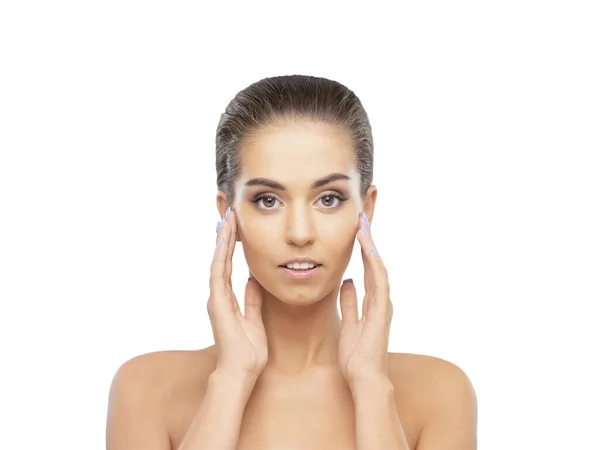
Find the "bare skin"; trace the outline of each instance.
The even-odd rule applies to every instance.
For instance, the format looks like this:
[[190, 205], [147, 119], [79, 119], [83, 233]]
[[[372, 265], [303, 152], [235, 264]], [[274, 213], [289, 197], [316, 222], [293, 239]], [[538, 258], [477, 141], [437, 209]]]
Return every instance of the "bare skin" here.
[[[341, 350], [343, 323], [337, 310], [341, 279], [350, 259], [357, 232], [372, 221], [378, 193], [372, 185], [362, 197], [351, 141], [345, 129], [319, 123], [281, 123], [264, 129], [245, 142], [241, 153], [242, 171], [236, 185], [233, 205], [220, 191], [216, 203], [221, 217], [230, 216], [218, 233], [211, 275], [211, 294], [208, 304], [216, 345], [197, 351], [173, 351], [149, 353], [125, 362], [112, 383], [108, 409], [107, 450], [190, 450], [210, 448], [245, 449], [367, 449], [374, 439], [384, 436], [385, 447], [397, 449], [438, 450], [450, 448], [472, 450], [476, 448], [476, 402], [471, 383], [459, 367], [434, 357], [402, 353], [389, 353], [386, 362], [387, 338], [382, 331], [377, 350], [377, 374], [384, 374], [385, 384], [393, 386], [393, 393], [356, 387], [372, 373], [372, 369], [362, 370], [371, 352], [363, 350], [361, 364], [343, 364], [345, 352]], [[245, 314], [241, 315], [237, 299], [229, 292], [232, 255], [236, 242], [241, 242], [248, 266], [255, 279], [246, 287]], [[280, 266], [292, 258], [308, 256], [320, 264], [318, 274], [309, 280], [291, 279]], [[353, 394], [360, 390], [359, 403], [368, 408], [357, 408]], [[370, 230], [360, 237], [362, 249], [367, 240]], [[402, 429], [396, 433], [398, 418]]]
[[[351, 394], [336, 368], [322, 368], [298, 377], [286, 377], [264, 371], [256, 384], [245, 411], [240, 434], [238, 449], [347, 449], [354, 448], [354, 407]], [[154, 424], [156, 436], [162, 435], [168, 445], [161, 448], [176, 450], [184, 437], [203, 399], [208, 378], [216, 366], [216, 354], [214, 345], [198, 351], [169, 351], [149, 353], [130, 360], [131, 385], [144, 386], [144, 420]], [[443, 376], [447, 372], [459, 373], [460, 369], [444, 360], [427, 356], [402, 353], [389, 353], [390, 378], [393, 382], [398, 413], [411, 449], [416, 449], [420, 434], [439, 406], [445, 403], [444, 394], [452, 383], [452, 378]]]

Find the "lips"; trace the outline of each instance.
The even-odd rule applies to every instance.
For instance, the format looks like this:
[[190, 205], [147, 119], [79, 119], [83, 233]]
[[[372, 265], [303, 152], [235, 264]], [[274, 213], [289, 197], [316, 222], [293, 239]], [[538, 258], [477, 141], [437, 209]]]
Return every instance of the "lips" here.
[[[287, 265], [283, 265], [279, 266], [284, 274], [291, 278], [295, 280], [304, 280], [309, 279], [315, 276], [320, 272], [321, 264], [315, 263], [314, 267], [313, 265], [309, 266], [308, 263], [287, 263], [292, 264], [292, 268], [289, 268]], [[293, 268], [294, 267], [301, 267], [299, 268]], [[303, 268], [307, 266], [307, 268]]]
[[283, 264], [279, 266], [291, 270], [309, 270], [321, 266], [321, 264], [314, 260], [310, 258], [302, 257], [304, 258], [296, 258], [289, 260]]
[[320, 266], [320, 264], [306, 263], [289, 263], [291, 264], [286, 264], [279, 266], [285, 268], [292, 270], [307, 270], [315, 268]]

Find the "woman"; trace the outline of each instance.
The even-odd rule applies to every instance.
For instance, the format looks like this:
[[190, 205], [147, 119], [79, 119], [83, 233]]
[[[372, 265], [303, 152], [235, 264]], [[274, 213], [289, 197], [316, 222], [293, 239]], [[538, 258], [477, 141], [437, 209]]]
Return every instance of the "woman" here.
[[[370, 231], [377, 195], [373, 178], [373, 140], [367, 115], [355, 94], [340, 83], [322, 78], [295, 75], [263, 79], [238, 93], [221, 117], [216, 136], [217, 207], [223, 219], [218, 223], [211, 271], [208, 310], [216, 345], [197, 351], [154, 352], [134, 358], [121, 366], [111, 385], [107, 426], [108, 450], [303, 449], [415, 449], [476, 449], [477, 406], [473, 387], [460, 368], [442, 359], [412, 354], [387, 353], [392, 308], [387, 273]], [[245, 289], [243, 315], [231, 287], [232, 257], [237, 240], [241, 242], [251, 275]], [[365, 270], [365, 296], [360, 317], [353, 280], [341, 281], [357, 238], [360, 244]], [[342, 315], [338, 316], [338, 294]]]

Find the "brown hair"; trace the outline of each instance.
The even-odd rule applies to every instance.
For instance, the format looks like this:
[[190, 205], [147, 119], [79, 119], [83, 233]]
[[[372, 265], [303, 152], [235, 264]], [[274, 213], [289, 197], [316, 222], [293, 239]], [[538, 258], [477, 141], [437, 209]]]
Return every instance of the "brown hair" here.
[[373, 179], [373, 142], [371, 126], [366, 113], [358, 97], [350, 90], [339, 82], [320, 77], [304, 75], [288, 75], [265, 78], [248, 86], [234, 97], [227, 106], [219, 121], [216, 136], [216, 164], [218, 189], [224, 192], [231, 204], [234, 198], [233, 186], [240, 172], [240, 152], [243, 142], [263, 126], [269, 125], [281, 120], [306, 119], [345, 127], [352, 137], [356, 158], [356, 165], [361, 177], [361, 195], [364, 196]]

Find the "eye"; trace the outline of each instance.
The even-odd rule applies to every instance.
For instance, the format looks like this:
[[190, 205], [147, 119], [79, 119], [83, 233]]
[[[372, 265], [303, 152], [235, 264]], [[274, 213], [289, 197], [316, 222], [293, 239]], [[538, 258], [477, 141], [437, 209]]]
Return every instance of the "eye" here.
[[252, 202], [256, 204], [259, 209], [274, 209], [277, 202], [281, 203], [276, 197], [270, 194], [261, 194], [253, 199]]
[[327, 209], [334, 209], [340, 206], [343, 202], [347, 200], [344, 196], [338, 193], [329, 193], [324, 195], [319, 199], [322, 205]]

